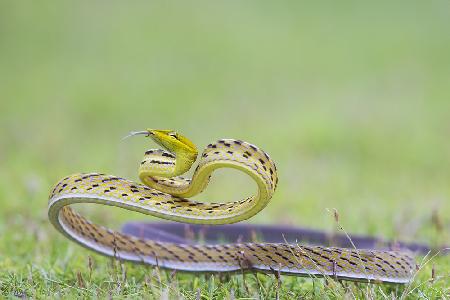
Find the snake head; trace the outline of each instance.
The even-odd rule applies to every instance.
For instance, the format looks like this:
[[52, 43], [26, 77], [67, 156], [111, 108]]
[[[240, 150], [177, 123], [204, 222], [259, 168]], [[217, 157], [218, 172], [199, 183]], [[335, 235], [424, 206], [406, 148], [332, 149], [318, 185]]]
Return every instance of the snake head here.
[[184, 153], [197, 157], [198, 151], [194, 143], [184, 136], [172, 130], [163, 130], [147, 129], [148, 136], [152, 138], [156, 143], [163, 147], [167, 150], [174, 153]]
[[177, 171], [181, 174], [188, 170], [197, 157], [198, 151], [194, 143], [184, 136], [172, 130], [164, 130], [146, 129], [148, 130], [131, 132], [130, 134], [124, 137], [124, 139], [132, 136], [139, 135], [145, 135], [151, 138], [159, 145], [165, 149], [177, 155], [177, 158], [182, 158], [177, 165]]

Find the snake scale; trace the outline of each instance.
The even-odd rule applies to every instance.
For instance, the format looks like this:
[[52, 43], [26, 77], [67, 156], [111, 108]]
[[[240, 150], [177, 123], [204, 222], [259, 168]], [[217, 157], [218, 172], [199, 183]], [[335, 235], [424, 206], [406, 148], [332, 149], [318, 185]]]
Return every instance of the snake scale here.
[[[174, 221], [198, 224], [230, 224], [250, 218], [264, 208], [270, 200], [276, 189], [278, 181], [276, 165], [266, 152], [247, 142], [231, 139], [222, 139], [207, 146], [203, 152], [191, 179], [180, 176], [190, 169], [197, 157], [198, 152], [195, 145], [184, 136], [171, 130], [150, 130], [135, 132], [131, 135], [141, 134], [150, 137], [164, 149], [146, 151], [139, 168], [139, 177], [143, 184], [115, 176], [94, 173], [70, 175], [59, 181], [52, 190], [49, 199], [48, 214], [50, 222], [65, 236], [85, 247], [101, 254], [125, 260], [185, 271], [202, 272], [229, 272], [243, 270], [250, 270], [315, 277], [329, 276], [338, 279], [371, 282], [408, 283], [416, 266], [411, 252], [314, 246], [305, 246], [294, 243], [276, 243], [192, 244], [161, 241], [141, 238], [119, 232], [94, 224], [73, 210], [70, 205], [78, 203], [94, 203], [118, 207]], [[233, 168], [248, 174], [257, 184], [257, 194], [239, 201], [220, 203], [204, 203], [188, 199], [204, 191], [212, 174], [217, 168]]]

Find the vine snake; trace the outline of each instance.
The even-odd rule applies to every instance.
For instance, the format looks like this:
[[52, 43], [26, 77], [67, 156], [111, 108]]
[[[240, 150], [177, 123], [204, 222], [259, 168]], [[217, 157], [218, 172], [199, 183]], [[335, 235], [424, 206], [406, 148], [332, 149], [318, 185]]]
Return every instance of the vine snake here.
[[[78, 203], [94, 203], [118, 207], [174, 221], [198, 224], [229, 224], [248, 219], [263, 209], [269, 202], [276, 189], [278, 181], [276, 165], [268, 154], [252, 144], [240, 140], [224, 139], [208, 145], [203, 152], [191, 179], [180, 176], [189, 170], [197, 158], [198, 150], [188, 138], [172, 130], [157, 130], [150, 129], [130, 134], [148, 136], [164, 149], [147, 150], [139, 167], [139, 177], [143, 184], [115, 176], [93, 173], [76, 174], [65, 177], [54, 186], [49, 197], [48, 218], [55, 228], [68, 238], [87, 248], [102, 254], [124, 260], [143, 263], [176, 270], [199, 272], [226, 272], [249, 270], [315, 277], [329, 276], [336, 279], [371, 282], [406, 283], [411, 280], [415, 262], [410, 252], [315, 246], [303, 246], [296, 243], [274, 243], [194, 244], [146, 239], [119, 232], [94, 224], [73, 210], [70, 205]], [[205, 203], [188, 199], [204, 191], [212, 174], [217, 168], [234, 168], [250, 176], [257, 184], [257, 194], [239, 201], [220, 203]]]

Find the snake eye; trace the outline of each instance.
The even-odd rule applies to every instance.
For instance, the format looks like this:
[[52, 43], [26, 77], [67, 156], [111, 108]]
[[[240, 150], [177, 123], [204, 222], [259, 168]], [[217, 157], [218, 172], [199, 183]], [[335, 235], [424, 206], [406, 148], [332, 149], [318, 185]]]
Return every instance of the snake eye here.
[[173, 132], [171, 133], [168, 134], [168, 135], [178, 140], [177, 133]]

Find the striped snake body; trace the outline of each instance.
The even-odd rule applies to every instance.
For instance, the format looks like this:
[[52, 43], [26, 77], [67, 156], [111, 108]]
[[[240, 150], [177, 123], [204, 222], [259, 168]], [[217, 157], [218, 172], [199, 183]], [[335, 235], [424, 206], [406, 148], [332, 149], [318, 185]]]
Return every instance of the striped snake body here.
[[[50, 194], [48, 210], [49, 220], [62, 234], [85, 247], [106, 255], [121, 259], [185, 271], [228, 272], [242, 270], [252, 270], [293, 274], [300, 276], [329, 276], [346, 280], [404, 283], [410, 281], [415, 263], [409, 252], [353, 249], [315, 246], [301, 246], [297, 244], [273, 243], [199, 244], [185, 244], [144, 239], [111, 230], [93, 223], [74, 211], [69, 205], [77, 203], [95, 203], [119, 207], [174, 221], [201, 224], [230, 224], [250, 218], [266, 206], [275, 191], [278, 180], [276, 167], [272, 159], [263, 151], [249, 143], [231, 139], [223, 139], [207, 146], [191, 179], [187, 179], [180, 176], [190, 169], [197, 156], [196, 146], [182, 135], [170, 130], [149, 130], [135, 133], [148, 135], [165, 150], [147, 150], [139, 168], [139, 176], [143, 184], [138, 183], [118, 177], [95, 173], [70, 175], [57, 183]], [[207, 185], [213, 170], [225, 167], [237, 169], [249, 175], [257, 184], [257, 194], [239, 201], [222, 203], [204, 203], [187, 199], [200, 193]]]

